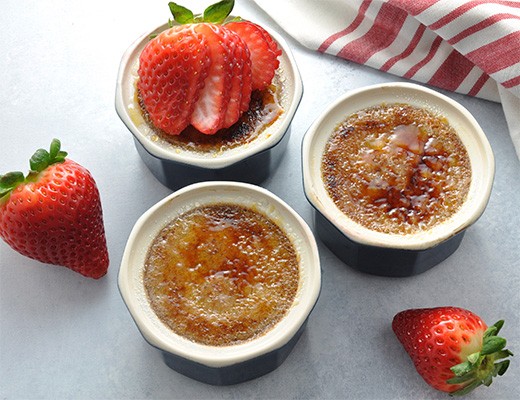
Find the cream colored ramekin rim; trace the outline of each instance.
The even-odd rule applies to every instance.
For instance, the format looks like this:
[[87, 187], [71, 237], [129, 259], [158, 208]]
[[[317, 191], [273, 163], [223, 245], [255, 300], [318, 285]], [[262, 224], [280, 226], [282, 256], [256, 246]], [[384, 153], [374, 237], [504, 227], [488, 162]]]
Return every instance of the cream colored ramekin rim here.
[[[118, 279], [120, 293], [140, 332], [151, 345], [161, 350], [210, 367], [223, 367], [249, 360], [278, 349], [288, 343], [306, 321], [318, 298], [321, 286], [321, 275], [318, 248], [311, 230], [302, 218], [280, 198], [267, 190], [251, 184], [232, 182], [202, 182], [185, 187], [171, 194], [153, 206], [140, 217], [131, 231], [122, 259]], [[147, 250], [158, 232], [166, 225], [165, 216], [173, 212], [181, 214], [183, 202], [190, 202], [200, 198], [200, 204], [218, 203], [220, 198], [231, 198], [244, 198], [237, 200], [240, 205], [249, 202], [257, 205], [263, 202], [273, 209], [273, 214], [284, 218], [281, 224], [290, 225], [293, 238], [299, 236], [297, 248], [300, 259], [300, 284], [296, 300], [286, 316], [272, 329], [260, 337], [245, 343], [232, 346], [220, 347], [208, 346], [192, 342], [174, 333], [160, 321], [151, 308], [142, 287], [142, 252]], [[143, 250], [143, 243], [149, 244]], [[150, 230], [156, 233], [150, 235]]]
[[[424, 250], [435, 246], [471, 226], [483, 213], [489, 200], [493, 184], [495, 169], [494, 156], [488, 139], [476, 120], [467, 109], [451, 98], [427, 87], [412, 83], [393, 82], [373, 85], [351, 90], [330, 104], [313, 123], [305, 134], [302, 145], [302, 164], [305, 195], [312, 206], [326, 218], [349, 239], [357, 243], [371, 246], [412, 250]], [[447, 117], [451, 125], [467, 127], [463, 132], [458, 133], [468, 152], [472, 168], [472, 180], [468, 197], [459, 211], [446, 221], [426, 231], [413, 234], [388, 234], [371, 230], [357, 223], [341, 212], [327, 193], [322, 177], [321, 164], [324, 148], [323, 144], [332, 133], [331, 127], [335, 127], [353, 113], [369, 106], [392, 102], [397, 103], [411, 103], [416, 105], [434, 109]]]

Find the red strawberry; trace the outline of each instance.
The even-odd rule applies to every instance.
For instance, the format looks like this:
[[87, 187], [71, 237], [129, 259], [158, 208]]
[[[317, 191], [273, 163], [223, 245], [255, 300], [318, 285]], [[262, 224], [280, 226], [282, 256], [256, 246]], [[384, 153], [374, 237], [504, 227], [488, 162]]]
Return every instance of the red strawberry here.
[[151, 120], [156, 127], [171, 135], [178, 135], [190, 124], [191, 116], [204, 84], [205, 79], [210, 69], [210, 61], [208, 43], [204, 35], [198, 32], [193, 25], [179, 25], [166, 30], [149, 42], [140, 55], [139, 78], [137, 85], [145, 108]]
[[199, 98], [195, 105], [191, 119], [191, 124], [198, 130], [206, 134], [213, 134], [223, 127], [225, 119], [226, 107], [230, 100], [230, 94], [233, 70], [229, 67], [233, 62], [232, 57], [234, 52], [230, 43], [230, 38], [227, 30], [220, 25], [204, 23], [194, 25], [194, 29], [205, 37], [209, 51], [209, 55], [211, 60], [209, 71]]
[[275, 56], [278, 57], [282, 54], [282, 52], [278, 45], [267, 31], [261, 27], [259, 27], [263, 33], [264, 37], [268, 44], [272, 52], [275, 53]]
[[231, 74], [232, 78], [230, 92], [230, 98], [226, 108], [226, 112], [223, 125], [223, 128], [227, 128], [234, 124], [249, 107], [252, 89], [252, 75], [250, 54], [247, 46], [243, 41], [236, 33], [229, 31], [229, 41], [232, 48], [232, 55]]
[[454, 307], [439, 307], [437, 308], [413, 309], [400, 312], [393, 318], [392, 327], [394, 332], [411, 358], [418, 372], [428, 384], [436, 389], [456, 395], [466, 394], [482, 384], [489, 386], [493, 377], [504, 374], [509, 365], [509, 360], [502, 360], [513, 354], [505, 348], [506, 340], [500, 337], [496, 336], [503, 325], [504, 321], [500, 321], [488, 328], [481, 318], [467, 310]]
[[153, 124], [168, 134], [178, 135], [190, 124], [202, 133], [213, 134], [236, 123], [242, 114], [248, 110], [252, 89], [263, 89], [269, 85], [279, 64], [278, 57], [281, 53], [276, 43], [264, 29], [255, 24], [246, 21], [223, 24], [233, 8], [234, 0], [222, 0], [206, 9], [202, 15], [195, 15], [189, 10], [170, 1], [169, 6], [175, 20], [179, 24], [160, 34], [149, 42], [140, 55], [139, 78], [137, 85], [143, 105]]
[[279, 65], [278, 57], [281, 53], [276, 44], [267, 31], [258, 25], [248, 21], [228, 22], [225, 27], [237, 33], [246, 43], [251, 54], [253, 83], [252, 84], [253, 89], [257, 89], [261, 90], [265, 88], [270, 84]]
[[85, 276], [97, 279], [106, 274], [109, 263], [99, 193], [95, 182], [88, 170], [66, 157], [67, 153], [60, 151], [60, 142], [54, 139], [49, 152], [40, 148], [31, 159], [31, 171], [26, 178], [21, 172], [11, 172], [0, 177], [0, 237], [15, 250], [23, 255], [46, 263], [65, 266]]

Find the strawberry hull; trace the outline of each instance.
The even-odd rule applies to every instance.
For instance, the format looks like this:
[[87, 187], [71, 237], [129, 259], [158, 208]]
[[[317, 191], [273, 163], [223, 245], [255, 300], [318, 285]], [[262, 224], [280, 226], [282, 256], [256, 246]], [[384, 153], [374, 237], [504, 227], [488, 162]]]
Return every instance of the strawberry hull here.
[[191, 183], [208, 180], [233, 180], [259, 184], [266, 179], [277, 165], [284, 152], [288, 140], [290, 124], [303, 94], [302, 82], [295, 61], [285, 40], [275, 32], [269, 31], [281, 50], [280, 65], [275, 75], [275, 82], [279, 83], [281, 112], [273, 122], [254, 129], [255, 138], [243, 145], [221, 151], [196, 151], [173, 144], [150, 125], [140, 106], [136, 86], [138, 76], [139, 56], [149, 40], [150, 35], [156, 34], [168, 28], [166, 24], [142, 35], [134, 42], [123, 55], [117, 80], [115, 105], [118, 115], [133, 135], [137, 150], [144, 162], [159, 181], [173, 190]]

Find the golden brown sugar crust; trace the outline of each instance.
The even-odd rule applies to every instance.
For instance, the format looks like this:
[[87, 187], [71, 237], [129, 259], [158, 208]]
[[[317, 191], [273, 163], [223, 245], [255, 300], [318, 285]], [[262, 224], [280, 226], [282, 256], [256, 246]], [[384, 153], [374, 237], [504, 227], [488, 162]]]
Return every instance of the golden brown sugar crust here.
[[261, 213], [241, 206], [222, 203], [196, 208], [176, 218], [158, 234], [149, 250], [145, 267], [144, 284], [153, 309], [160, 319], [176, 333], [195, 342], [217, 346], [224, 346], [248, 341], [265, 333], [281, 320], [293, 303], [299, 285], [299, 264], [296, 251], [291, 241], [278, 225]]
[[471, 178], [471, 169], [468, 154], [458, 135], [445, 118], [424, 109], [405, 104], [384, 104], [362, 110], [350, 116], [335, 129], [326, 146], [322, 161], [322, 175], [327, 190], [337, 207], [353, 220], [372, 230], [389, 233], [412, 233], [428, 229], [452, 216], [461, 206], [467, 196]]

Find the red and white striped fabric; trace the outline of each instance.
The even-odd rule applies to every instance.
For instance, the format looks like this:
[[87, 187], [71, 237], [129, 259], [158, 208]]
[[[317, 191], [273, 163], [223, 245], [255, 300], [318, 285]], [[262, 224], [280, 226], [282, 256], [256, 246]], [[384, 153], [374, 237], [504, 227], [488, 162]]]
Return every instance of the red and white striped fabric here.
[[520, 1], [489, 0], [306, 0], [255, 0], [281, 27], [305, 46], [318, 51], [328, 53], [396, 75], [441, 88], [502, 103], [513, 142], [520, 158]]

